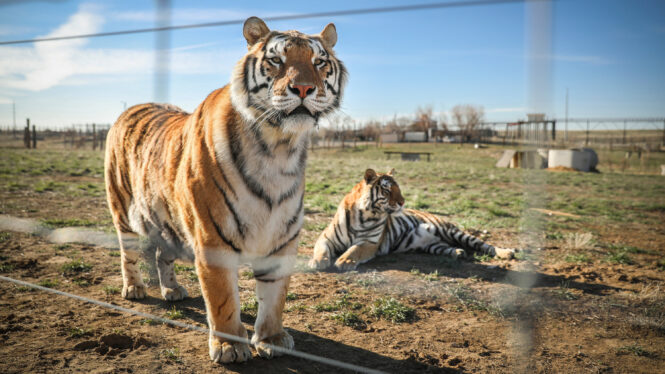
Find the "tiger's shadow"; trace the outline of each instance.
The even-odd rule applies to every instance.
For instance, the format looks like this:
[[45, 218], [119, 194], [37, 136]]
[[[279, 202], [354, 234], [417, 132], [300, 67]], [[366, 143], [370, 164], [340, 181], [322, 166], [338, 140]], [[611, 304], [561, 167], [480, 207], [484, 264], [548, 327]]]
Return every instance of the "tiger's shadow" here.
[[[551, 275], [538, 270], [524, 271], [514, 270], [499, 266], [500, 262], [493, 264], [485, 264], [468, 260], [455, 260], [447, 257], [416, 253], [407, 253], [405, 254], [393, 254], [386, 256], [381, 256], [359, 266], [358, 272], [376, 271], [381, 272], [391, 270], [403, 271], [408, 273], [413, 271], [424, 274], [436, 272], [438, 276], [461, 279], [474, 278], [486, 281], [511, 285], [523, 288], [550, 287], [560, 288], [563, 284], [568, 288], [579, 290], [586, 294], [598, 295], [603, 296], [609, 291], [621, 291], [625, 289], [598, 283], [591, 283], [579, 281], [575, 275]], [[509, 260], [514, 263], [519, 260]]]
[[[294, 340], [296, 350], [318, 356], [330, 358], [352, 364], [385, 372], [416, 373], [463, 373], [467, 372], [462, 364], [455, 368], [451, 367], [441, 367], [442, 362], [436, 364], [419, 361], [411, 357], [401, 360], [386, 356], [361, 348], [349, 345], [317, 335], [313, 332], [299, 330], [294, 327], [286, 326], [287, 330]], [[286, 355], [268, 360], [259, 358], [254, 354], [254, 358], [243, 364], [225, 364], [224, 367], [234, 372], [251, 373], [345, 373], [355, 373], [355, 371], [346, 370], [305, 359]], [[164, 313], [175, 307], [184, 314], [184, 318], [179, 321], [207, 328], [207, 323], [203, 298], [198, 296], [175, 302], [164, 301], [160, 298], [150, 297], [140, 300], [131, 301], [163, 309]], [[241, 317], [242, 322], [249, 326], [248, 332], [251, 338], [255, 316], [242, 312]], [[207, 341], [206, 337], [201, 335], [202, 341]], [[207, 360], [207, 356], [202, 356], [200, 360]]]

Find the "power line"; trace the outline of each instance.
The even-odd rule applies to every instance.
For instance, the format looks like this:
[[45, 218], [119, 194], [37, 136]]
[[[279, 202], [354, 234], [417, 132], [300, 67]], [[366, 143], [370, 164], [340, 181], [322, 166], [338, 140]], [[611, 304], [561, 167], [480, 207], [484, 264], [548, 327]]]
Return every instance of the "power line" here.
[[[78, 295], [54, 289], [41, 286], [28, 282], [4, 276], [0, 276], [0, 280], [10, 282], [19, 285], [34, 288], [43, 291], [67, 297], [88, 303], [115, 310], [133, 315], [158, 321], [167, 324], [187, 329], [204, 333], [209, 333], [209, 329], [161, 317], [151, 314], [130, 309]], [[280, 353], [313, 361], [336, 367], [345, 369], [357, 372], [375, 374], [384, 374], [383, 371], [368, 368], [328, 358], [273, 345], [267, 344], [265, 345]], [[245, 344], [251, 345], [251, 341], [245, 338], [217, 331], [213, 331], [214, 335], [221, 338]]]
[[[480, 6], [519, 3], [553, 1], [551, 0], [472, 0], [468, 1], [458, 1], [408, 5], [400, 6], [367, 8], [333, 11], [309, 13], [269, 17], [262, 18], [266, 21], [278, 21], [326, 17], [352, 15], [385, 13], [447, 8]], [[159, 27], [137, 29], [85, 34], [51, 37], [6, 41], [0, 41], [0, 45], [9, 45], [64, 40], [99, 37], [113, 36], [175, 30], [236, 25], [243, 24], [246, 19], [237, 19], [233, 20], [183, 25]]]

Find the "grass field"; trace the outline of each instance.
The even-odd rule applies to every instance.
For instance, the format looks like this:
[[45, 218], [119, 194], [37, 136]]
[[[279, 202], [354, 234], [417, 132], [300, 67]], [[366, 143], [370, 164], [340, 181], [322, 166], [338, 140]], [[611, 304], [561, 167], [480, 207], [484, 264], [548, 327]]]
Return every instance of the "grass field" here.
[[[293, 277], [283, 322], [294, 337], [297, 349], [391, 372], [514, 372], [655, 372], [665, 367], [665, 235], [665, 178], [657, 174], [665, 160], [664, 153], [651, 153], [646, 157], [625, 159], [623, 152], [600, 151], [600, 174], [493, 168], [503, 149], [499, 147], [475, 149], [468, 145], [410, 145], [408, 149], [433, 152], [432, 161], [410, 162], [385, 158], [382, 148], [316, 149], [308, 159], [305, 202], [306, 218], [300, 241], [298, 272]], [[155, 321], [108, 312], [72, 300], [62, 299], [29, 290], [0, 282], [0, 368], [3, 372], [75, 370], [206, 372], [220, 368], [208, 363], [205, 336], [168, 327]], [[419, 254], [406, 254], [376, 259], [349, 273], [311, 272], [304, 267], [319, 232], [327, 225], [342, 197], [361, 177], [368, 166], [382, 173], [394, 167], [408, 207], [425, 210], [442, 216], [495, 245], [525, 249], [517, 260], [499, 261], [484, 257], [458, 262]], [[0, 214], [36, 219], [49, 228], [76, 226], [113, 232], [104, 194], [102, 152], [64, 149], [44, 143], [43, 149], [30, 150], [8, 147], [0, 148]], [[205, 326], [205, 313], [193, 266], [182, 264], [175, 270], [193, 298], [180, 302], [163, 302], [154, 286], [147, 301], [129, 303], [118, 295], [121, 284], [118, 252], [80, 244], [53, 244], [40, 237], [6, 231], [0, 233], [0, 273], [169, 318]], [[256, 359], [244, 365], [229, 365], [225, 372], [319, 372], [331, 369], [286, 356], [272, 361]], [[257, 308], [250, 269], [241, 269], [240, 280], [243, 320], [251, 331]], [[124, 336], [133, 348], [117, 348], [104, 343], [113, 334]], [[406, 145], [394, 145], [390, 150], [406, 150]], [[554, 212], [544, 214], [533, 208]]]

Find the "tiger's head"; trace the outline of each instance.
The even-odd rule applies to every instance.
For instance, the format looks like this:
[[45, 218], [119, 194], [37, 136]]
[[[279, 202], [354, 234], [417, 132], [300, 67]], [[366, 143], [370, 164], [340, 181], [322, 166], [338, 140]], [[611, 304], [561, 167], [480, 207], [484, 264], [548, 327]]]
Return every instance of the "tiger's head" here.
[[269, 30], [265, 23], [257, 17], [251, 17], [244, 22], [243, 33], [247, 41], [249, 52], [237, 64], [232, 75], [231, 84], [231, 94], [233, 105], [249, 123], [259, 126], [269, 126], [280, 129], [286, 133], [296, 134], [314, 128], [320, 118], [332, 112], [339, 107], [347, 75], [346, 70], [332, 50], [337, 40], [336, 28], [332, 23], [327, 25], [320, 34], [308, 35], [295, 31], [278, 32]]
[[385, 174], [378, 174], [372, 169], [367, 169], [364, 176], [362, 192], [362, 197], [363, 203], [360, 203], [368, 210], [382, 212], [390, 214], [398, 212], [401, 210], [404, 204], [404, 199], [401, 193], [399, 186], [393, 177], [394, 175], [394, 168]]

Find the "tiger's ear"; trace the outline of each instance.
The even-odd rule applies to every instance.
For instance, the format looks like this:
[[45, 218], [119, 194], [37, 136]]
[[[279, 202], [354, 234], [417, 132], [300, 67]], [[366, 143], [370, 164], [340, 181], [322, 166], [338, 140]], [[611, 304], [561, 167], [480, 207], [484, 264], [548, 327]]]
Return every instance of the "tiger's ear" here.
[[335, 25], [332, 23], [328, 23], [323, 30], [319, 35], [319, 36], [327, 47], [332, 48], [334, 47], [337, 41], [337, 34]]
[[366, 182], [366, 183], [370, 183], [377, 178], [377, 176], [376, 172], [372, 169], [370, 168], [365, 171], [365, 175], [364, 178]]
[[390, 171], [388, 171], [387, 175], [392, 177], [393, 176], [395, 175], [395, 169], [393, 168], [392, 167]]
[[248, 43], [248, 48], [252, 46], [259, 40], [270, 32], [269, 28], [267, 26], [264, 21], [257, 17], [252, 16], [246, 20], [243, 26], [243, 34], [246, 39]]

